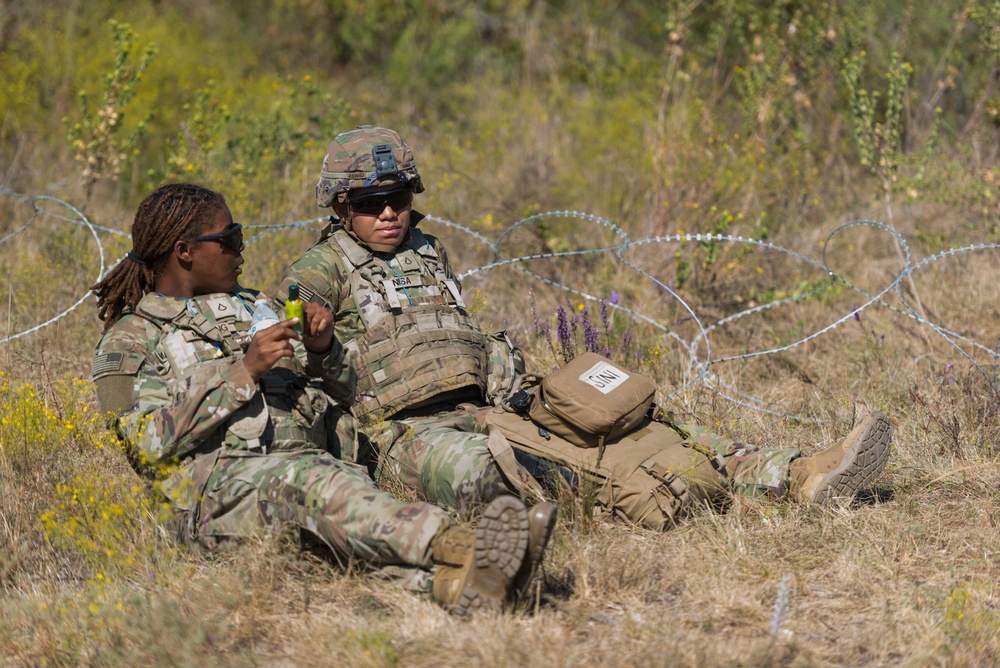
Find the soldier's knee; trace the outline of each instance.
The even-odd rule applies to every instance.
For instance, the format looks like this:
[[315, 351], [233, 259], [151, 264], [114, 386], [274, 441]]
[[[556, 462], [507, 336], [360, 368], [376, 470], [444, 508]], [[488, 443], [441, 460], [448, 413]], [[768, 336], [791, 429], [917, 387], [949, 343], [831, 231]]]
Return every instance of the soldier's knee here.
[[435, 486], [437, 498], [436, 503], [441, 506], [457, 510], [464, 514], [469, 514], [501, 495], [509, 494], [513, 491], [507, 484], [495, 463], [491, 461], [477, 470], [468, 472], [464, 475], [443, 479], [439, 478]]

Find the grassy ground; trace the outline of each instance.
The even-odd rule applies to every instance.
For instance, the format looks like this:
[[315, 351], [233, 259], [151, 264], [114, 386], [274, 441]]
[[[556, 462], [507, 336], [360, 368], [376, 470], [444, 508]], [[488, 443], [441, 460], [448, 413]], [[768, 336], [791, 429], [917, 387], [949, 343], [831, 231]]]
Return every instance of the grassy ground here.
[[[699, 507], [676, 528], [662, 535], [587, 516], [571, 497], [561, 498], [562, 512], [537, 601], [515, 614], [454, 622], [432, 603], [370, 574], [342, 569], [281, 535], [213, 557], [185, 554], [162, 539], [154, 523], [159, 509], [100, 424], [90, 386], [83, 380], [97, 327], [87, 310], [5, 346], [2, 425], [3, 591], [0, 637], [8, 665], [133, 665], [137, 663], [193, 665], [308, 665], [334, 662], [357, 665], [988, 665], [1000, 657], [1000, 621], [994, 589], [999, 474], [994, 456], [1000, 404], [989, 382], [991, 356], [972, 350], [985, 375], [925, 324], [878, 304], [850, 317], [863, 298], [845, 287], [807, 301], [745, 317], [710, 332], [713, 358], [789, 345], [847, 315], [845, 323], [813, 341], [775, 354], [714, 365], [711, 383], [695, 383], [670, 401], [674, 409], [738, 440], [814, 450], [841, 436], [867, 410], [885, 410], [895, 427], [891, 465], [876, 488], [849, 507], [811, 508], [783, 501], [736, 498], [725, 512]], [[991, 250], [936, 264], [914, 280], [924, 310], [934, 321], [989, 345], [996, 308]], [[863, 227], [840, 249], [832, 241], [827, 261], [841, 257], [838, 273], [873, 294], [892, 282], [900, 267], [891, 236]], [[682, 378], [686, 359], [670, 339], [636, 325], [652, 370]], [[525, 316], [514, 332], [538, 367], [558, 360]], [[634, 278], [632, 304], [666, 322], [681, 319]], [[743, 258], [751, 276], [758, 266], [790, 277], [786, 253], [767, 251]], [[775, 413], [823, 420], [821, 424], [779, 418], [722, 399], [733, 391], [760, 399]], [[478, 306], [487, 320], [524, 304], [502, 289]], [[692, 299], [696, 312], [708, 325], [734, 306]], [[531, 288], [540, 319], [555, 324], [544, 283]], [[613, 256], [588, 260], [588, 273], [617, 272]], [[808, 235], [799, 250], [806, 256], [819, 257]], [[59, 309], [54, 299], [37, 303], [48, 315]], [[664, 344], [659, 358], [649, 350], [658, 335]], [[572, 314], [577, 300], [562, 298]]]
[[[976, 666], [1000, 664], [1000, 616], [995, 589], [1000, 483], [996, 247], [1000, 225], [997, 3], [980, 0], [914, 5], [899, 0], [783, 3], [719, 2], [680, 4], [580, 2], [579, 12], [562, 12], [560, 3], [392, 3], [250, 2], [241, 13], [214, 2], [93, 0], [35, 7], [0, 1], [0, 187], [0, 262], [5, 310], [0, 335], [0, 665], [666, 666]], [[653, 533], [589, 515], [567, 495], [536, 601], [513, 614], [453, 621], [430, 600], [277, 535], [214, 555], [189, 554], [167, 542], [156, 524], [162, 509], [104, 428], [87, 376], [100, 327], [85, 291], [130, 245], [125, 235], [139, 199], [164, 180], [195, 180], [221, 190], [244, 226], [315, 220], [312, 189], [328, 138], [361, 122], [397, 128], [415, 151], [427, 188], [417, 208], [468, 229], [428, 220], [423, 228], [444, 238], [476, 314], [491, 328], [507, 327], [540, 372], [582, 348], [584, 313], [617, 360], [654, 378], [671, 410], [739, 441], [814, 451], [841, 437], [869, 410], [883, 410], [895, 426], [891, 463], [876, 487], [848, 507], [812, 508], [778, 500], [735, 498], [725, 511], [699, 507], [668, 533]], [[247, 247], [244, 281], [266, 290], [315, 237], [317, 222], [302, 229], [271, 230]], [[578, 330], [564, 342], [557, 337], [559, 307]], [[491, 261], [531, 255], [549, 256], [477, 272]], [[634, 242], [620, 253], [557, 254], [619, 245]], [[589, 214], [529, 218], [555, 209]], [[88, 229], [82, 218], [118, 232]]]

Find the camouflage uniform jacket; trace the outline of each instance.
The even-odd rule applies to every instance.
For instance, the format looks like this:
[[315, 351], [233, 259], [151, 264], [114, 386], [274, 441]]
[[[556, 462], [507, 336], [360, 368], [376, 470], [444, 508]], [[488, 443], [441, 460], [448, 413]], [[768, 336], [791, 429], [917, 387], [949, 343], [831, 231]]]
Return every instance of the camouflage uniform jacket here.
[[251, 311], [257, 292], [243, 289], [233, 294], [211, 294], [183, 300], [149, 293], [105, 333], [97, 345], [92, 375], [96, 383], [101, 409], [118, 414], [115, 427], [131, 448], [137, 465], [160, 464], [226, 449], [265, 453], [325, 449], [332, 443], [340, 405], [352, 395], [352, 377], [340, 344], [336, 342], [328, 354], [309, 353], [296, 341], [296, 357], [277, 365], [255, 384], [242, 361], [249, 338]]
[[[339, 225], [333, 225], [319, 242], [286, 270], [279, 294], [286, 294], [289, 284], [299, 284], [302, 298], [326, 305], [334, 313], [336, 336], [350, 352], [358, 378], [353, 414], [364, 424], [378, 418], [387, 418], [403, 410], [439, 402], [445, 398], [460, 400], [484, 400], [487, 385], [489, 338], [483, 334], [476, 318], [467, 310], [442, 245], [436, 238], [411, 227], [407, 240], [391, 253], [378, 253], [368, 249]], [[423, 217], [413, 212], [413, 225]]]

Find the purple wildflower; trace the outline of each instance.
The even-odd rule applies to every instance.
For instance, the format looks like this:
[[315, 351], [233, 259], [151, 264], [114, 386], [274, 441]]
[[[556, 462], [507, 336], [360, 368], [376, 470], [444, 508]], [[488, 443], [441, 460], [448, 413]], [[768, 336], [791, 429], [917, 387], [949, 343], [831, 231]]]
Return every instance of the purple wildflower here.
[[[606, 348], [610, 349], [613, 343], [611, 329], [611, 315], [609, 306], [607, 300], [602, 299], [600, 302], [601, 311], [600, 309], [601, 320], [607, 344]], [[610, 358], [612, 355], [605, 355]]]
[[612, 305], [616, 305], [619, 303], [620, 297], [620, 293], [613, 291], [612, 290], [610, 298], [610, 302]]
[[[624, 358], [628, 359], [633, 337], [633, 332], [630, 326], [624, 330], [621, 336], [622, 354]], [[637, 360], [638, 358], [638, 352], [637, 354]]]
[[599, 339], [599, 333], [596, 327], [591, 323], [588, 308], [584, 308], [582, 312], [581, 322], [583, 330], [584, 344], [585, 351], [597, 353], [600, 348]]
[[540, 323], [540, 331], [537, 333], [539, 338], [543, 338], [551, 354], [555, 357], [557, 353], [551, 335], [551, 328], [548, 322]]
[[[564, 361], [568, 361], [575, 356], [575, 347], [570, 325], [568, 321], [567, 313], [563, 305], [557, 306], [557, 336]], [[575, 330], [575, 324], [571, 329]]]
[[563, 340], [569, 337], [569, 331], [567, 315], [565, 308], [560, 304], [557, 308], [557, 335], [560, 340]]

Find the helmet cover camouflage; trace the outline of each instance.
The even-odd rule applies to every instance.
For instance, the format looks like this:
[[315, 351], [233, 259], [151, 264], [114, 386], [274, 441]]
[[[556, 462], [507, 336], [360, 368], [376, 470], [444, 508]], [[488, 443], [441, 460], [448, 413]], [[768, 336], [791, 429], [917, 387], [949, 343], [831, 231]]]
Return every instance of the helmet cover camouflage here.
[[316, 188], [318, 207], [330, 207], [334, 201], [345, 201], [349, 190], [398, 182], [408, 185], [416, 194], [424, 190], [412, 151], [397, 132], [389, 129], [362, 125], [355, 130], [338, 134], [331, 142], [325, 155], [319, 181]]

